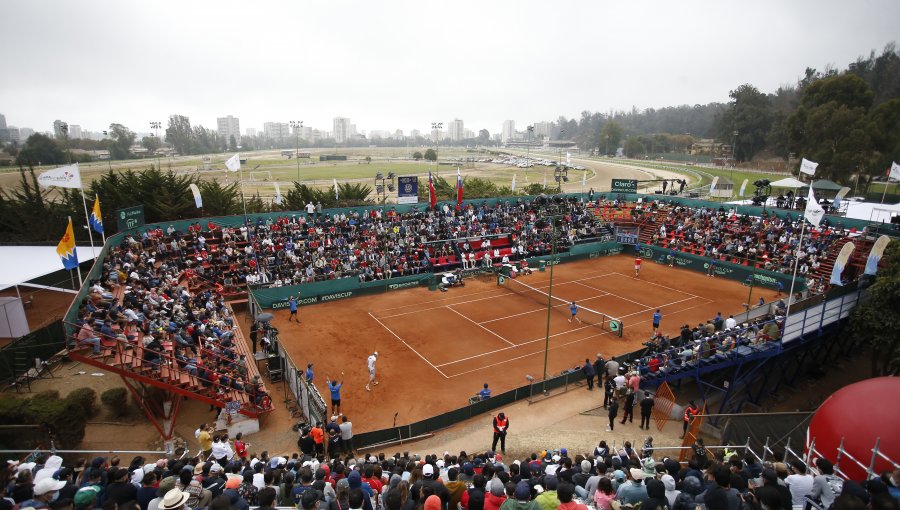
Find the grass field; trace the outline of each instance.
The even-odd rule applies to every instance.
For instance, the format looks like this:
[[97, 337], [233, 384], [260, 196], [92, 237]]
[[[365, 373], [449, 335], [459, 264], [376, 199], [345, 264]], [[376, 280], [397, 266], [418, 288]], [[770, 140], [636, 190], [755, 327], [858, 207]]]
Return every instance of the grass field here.
[[[552, 189], [556, 187], [552, 167], [537, 166], [526, 169], [490, 163], [451, 162], [450, 158], [474, 158], [491, 157], [487, 151], [462, 148], [439, 148], [438, 153], [441, 164], [407, 159], [408, 154], [423, 152], [429, 147], [371, 147], [302, 149], [310, 153], [311, 158], [297, 160], [281, 156], [281, 150], [242, 152], [244, 188], [248, 194], [258, 193], [263, 197], [274, 197], [273, 181], [281, 183], [283, 193], [285, 186], [296, 180], [306, 185], [321, 188], [331, 187], [334, 178], [341, 182], [358, 182], [374, 185], [375, 173], [426, 176], [430, 171], [452, 182], [458, 165], [463, 176], [484, 178], [499, 186], [510, 186], [515, 175], [517, 190], [531, 184], [545, 184]], [[610, 178], [628, 178], [647, 179], [648, 175], [635, 169], [655, 170], [688, 177], [689, 187], [708, 184], [715, 174], [728, 180], [733, 173], [726, 169], [682, 165], [642, 160], [609, 160], [605, 158], [589, 157], [576, 152], [572, 154], [587, 170], [569, 170], [569, 181], [561, 186], [564, 192], [582, 192], [582, 178], [586, 177], [585, 189], [592, 188], [599, 192], [609, 190]], [[223, 183], [236, 182], [240, 176], [225, 171], [224, 163], [232, 153], [198, 156], [163, 157], [121, 161], [99, 161], [80, 165], [83, 180], [88, 183], [109, 171], [141, 171], [158, 164], [163, 170], [170, 170], [183, 175], [194, 175], [203, 180], [217, 180]], [[0, 187], [18, 187], [19, 175], [16, 168], [0, 171]], [[781, 175], [744, 172], [735, 169], [734, 178], [737, 188], [744, 177], [754, 180], [761, 178], [778, 179]], [[531, 157], [555, 159], [566, 156], [558, 151], [538, 151], [531, 151]], [[347, 155], [348, 161], [319, 162], [318, 157], [323, 154]], [[523, 157], [528, 151], [503, 150]], [[38, 174], [49, 167], [35, 168]]]
[[[312, 158], [298, 160], [281, 156], [281, 150], [242, 152], [241, 157], [247, 160], [242, 167], [245, 191], [251, 194], [258, 192], [263, 197], [274, 196], [273, 181], [281, 183], [283, 192], [285, 185], [297, 180], [309, 186], [322, 188], [331, 187], [334, 178], [341, 182], [355, 181], [374, 185], [375, 173], [427, 176], [429, 171], [452, 182], [458, 165], [463, 176], [484, 178], [500, 186], [510, 186], [515, 175], [518, 190], [532, 183], [543, 183], [545, 174], [547, 186], [554, 187], [553, 169], [541, 166], [525, 169], [496, 164], [448, 161], [452, 158], [479, 158], [491, 156], [486, 151], [461, 148], [438, 148], [440, 165], [427, 161], [406, 159], [408, 154], [426, 151], [428, 147], [392, 147], [388, 148], [327, 148], [305, 149]], [[177, 174], [198, 176], [202, 180], [217, 180], [223, 183], [236, 182], [239, 178], [237, 174], [226, 172], [224, 164], [232, 153], [201, 156], [162, 157], [120, 161], [100, 161], [80, 164], [82, 178], [86, 184], [110, 171], [141, 171], [158, 164], [163, 170], [171, 170]], [[0, 188], [18, 187], [20, 178], [18, 168], [9, 168], [0, 173]], [[562, 185], [563, 191], [576, 192], [581, 190], [582, 171], [570, 171], [570, 181]], [[318, 157], [322, 154], [347, 155], [348, 161], [319, 162]], [[588, 169], [587, 173], [588, 185], [600, 189], [603, 185], [595, 178], [598, 172]], [[34, 168], [39, 173], [52, 167], [45, 166]]]

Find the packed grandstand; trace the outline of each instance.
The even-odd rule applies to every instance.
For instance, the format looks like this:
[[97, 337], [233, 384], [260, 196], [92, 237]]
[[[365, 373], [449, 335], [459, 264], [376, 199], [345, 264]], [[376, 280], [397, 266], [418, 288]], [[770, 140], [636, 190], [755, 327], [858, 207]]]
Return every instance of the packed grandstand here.
[[[649, 243], [765, 269], [788, 270], [793, 264], [790, 248], [801, 244], [800, 257], [816, 264], [834, 251], [830, 247], [859, 233], [824, 222], [821, 229], [809, 229], [800, 240], [799, 217], [792, 222], [770, 213], [757, 217], [739, 214], [732, 208], [690, 207], [662, 199], [631, 202], [615, 197], [600, 196], [594, 201], [560, 196], [466, 204], [464, 208], [398, 211], [389, 207], [328, 214], [291, 214], [272, 219], [251, 218], [241, 227], [220, 226], [211, 220], [204, 229], [197, 221], [184, 231], [162, 225], [143, 229], [111, 247], [102, 265], [102, 278], [91, 282], [88, 296], [79, 303], [70, 343], [73, 348], [152, 377], [178, 384], [208, 398], [211, 404], [235, 401], [255, 414], [271, 409], [271, 400], [253, 362], [256, 344], [251, 351], [224, 300], [242, 292], [248, 283], [254, 287], [290, 285], [343, 278], [380, 279], [459, 268], [473, 271], [545, 254], [564, 252], [576, 244], [612, 240], [617, 224], [638, 225], [653, 233]], [[665, 332], [636, 366], [648, 378], [712, 358], [731, 356], [779, 338], [778, 323], [783, 303], [752, 323], [723, 329], [724, 323], [699, 325], [687, 337], [682, 330]], [[812, 287], [822, 292], [825, 284]]]
[[[247, 289], [348, 278], [365, 281], [454, 269], [478, 271], [591, 242], [614, 240], [617, 225], [642, 227], [641, 243], [766, 270], [789, 272], [794, 263], [790, 250], [802, 244], [801, 263], [810, 273], [835, 255], [835, 246], [860, 233], [827, 223], [800, 236], [801, 217], [739, 214], [728, 206], [693, 207], [661, 199], [636, 202], [602, 196], [591, 202], [562, 196], [467, 204], [463, 207], [399, 212], [389, 207], [319, 215], [294, 214], [268, 219], [250, 217], [242, 227], [195, 223], [185, 231], [162, 225], [140, 230], [111, 246], [102, 264], [102, 278], [89, 282], [89, 294], [78, 304], [69, 345], [71, 351], [188, 389], [215, 407], [239, 401], [242, 411], [257, 415], [272, 410], [272, 400], [252, 359], [256, 346], [244, 338], [226, 301]], [[835, 489], [834, 469], [824, 459], [814, 465], [747, 449], [738, 452], [695, 445], [684, 463], [651, 445], [614, 447], [601, 441], [593, 452], [567, 452], [566, 448], [542, 449], [518, 460], [497, 452], [379, 456], [356, 455], [334, 418], [325, 426], [303, 427], [296, 452], [252, 452], [244, 441], [198, 428], [196, 445], [179, 457], [121, 459], [100, 457], [63, 466], [60, 457], [45, 455], [21, 464], [11, 462], [4, 468], [5, 506], [12, 508], [129, 508], [146, 510], [211, 509], [286, 506], [308, 509], [474, 510], [497, 509], [644, 508], [682, 510], [790, 509], [811, 505], [821, 508], [896, 508], [900, 471], [859, 483], [841, 480], [842, 489]], [[627, 371], [642, 382], [708, 362], [778, 345], [785, 305], [783, 300], [741, 325], [725, 317], [658, 333]], [[608, 384], [623, 374], [601, 372]], [[811, 286], [812, 293], [825, 291], [825, 283]]]
[[211, 437], [204, 425], [197, 429], [197, 455], [178, 458], [112, 457], [80, 458], [68, 464], [58, 455], [41, 455], [28, 462], [10, 462], [2, 467], [2, 508], [104, 509], [155, 510], [206, 509], [216, 510], [282, 507], [323, 510], [489, 510], [669, 509], [674, 510], [784, 510], [814, 508], [896, 510], [900, 493], [900, 469], [858, 483], [835, 476], [835, 466], [823, 458], [809, 466], [799, 459], [788, 460], [759, 457], [755, 452], [707, 448], [701, 440], [692, 445], [687, 463], [654, 451], [652, 440], [640, 446], [626, 443], [618, 449], [601, 440], [593, 451], [571, 452], [564, 447], [539, 450], [521, 458], [509, 458], [497, 452], [426, 454], [356, 455], [344, 444], [345, 455], [325, 456], [306, 431], [298, 443], [299, 451], [282, 455], [248, 451], [241, 438]]

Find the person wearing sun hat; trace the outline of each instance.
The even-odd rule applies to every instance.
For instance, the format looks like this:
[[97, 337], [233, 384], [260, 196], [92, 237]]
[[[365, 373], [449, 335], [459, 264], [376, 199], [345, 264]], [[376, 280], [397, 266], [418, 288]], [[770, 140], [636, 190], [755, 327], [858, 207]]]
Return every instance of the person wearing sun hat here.
[[174, 488], [166, 492], [158, 506], [158, 510], [180, 510], [184, 508], [189, 496], [178, 488]]

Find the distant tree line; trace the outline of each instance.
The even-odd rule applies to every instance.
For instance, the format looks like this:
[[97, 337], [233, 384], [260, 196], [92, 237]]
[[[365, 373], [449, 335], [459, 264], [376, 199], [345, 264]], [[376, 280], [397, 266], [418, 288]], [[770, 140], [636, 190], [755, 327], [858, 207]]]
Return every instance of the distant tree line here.
[[[109, 171], [91, 183], [84, 191], [89, 197], [100, 196], [104, 228], [107, 235], [117, 231], [115, 212], [119, 209], [140, 205], [144, 205], [145, 219], [148, 224], [207, 216], [218, 216], [242, 214], [244, 210], [238, 182], [222, 183], [217, 180], [205, 181], [193, 176], [178, 175], [171, 171], [162, 171], [152, 166], [142, 170]], [[86, 225], [80, 190], [39, 187], [34, 169], [22, 167], [18, 186], [0, 190], [0, 238], [7, 242], [57, 242], [64, 232], [67, 217], [71, 216], [76, 225]], [[307, 203], [321, 203], [325, 208], [354, 206], [377, 203], [370, 197], [372, 189], [369, 185], [357, 183], [338, 183], [340, 200], [336, 200], [333, 188], [323, 189], [314, 188], [294, 182], [292, 187], [283, 190], [282, 205], [256, 194], [245, 196], [246, 209], [249, 214], [266, 212], [304, 210]], [[197, 184], [203, 200], [203, 210], [196, 208], [190, 188], [190, 184]], [[76, 237], [80, 243], [87, 241], [88, 235], [82, 230], [76, 228]]]
[[[277, 205], [271, 197], [262, 197], [257, 193], [245, 195], [242, 203], [239, 183], [201, 180], [194, 176], [177, 174], [169, 170], [163, 171], [151, 165], [148, 169], [111, 170], [91, 182], [85, 189], [89, 211], [94, 196], [100, 197], [104, 229], [107, 235], [117, 232], [115, 212], [120, 209], [143, 204], [147, 225], [192, 218], [243, 214], [245, 205], [248, 214], [283, 211], [305, 211], [307, 203], [322, 204], [323, 208], [347, 207], [384, 204], [384, 200], [373, 194], [372, 186], [361, 183], [338, 183], [338, 201], [332, 187], [322, 189], [294, 182], [291, 187], [282, 190], [282, 203]], [[34, 169], [21, 167], [18, 186], [0, 189], [0, 238], [6, 242], [23, 243], [31, 242], [54, 243], [63, 235], [68, 216], [73, 218], [79, 243], [87, 243], [87, 233], [76, 225], [87, 225], [80, 191], [76, 189], [40, 188]], [[499, 186], [486, 179], [467, 177], [464, 181], [466, 199], [503, 197], [516, 194], [507, 186]], [[434, 177], [438, 200], [456, 200], [455, 180], [449, 182], [442, 177]], [[520, 194], [534, 195], [555, 190], [532, 184], [516, 190]], [[419, 180], [420, 204], [428, 204], [428, 181]], [[201, 193], [203, 208], [197, 209], [189, 187], [196, 183]]]

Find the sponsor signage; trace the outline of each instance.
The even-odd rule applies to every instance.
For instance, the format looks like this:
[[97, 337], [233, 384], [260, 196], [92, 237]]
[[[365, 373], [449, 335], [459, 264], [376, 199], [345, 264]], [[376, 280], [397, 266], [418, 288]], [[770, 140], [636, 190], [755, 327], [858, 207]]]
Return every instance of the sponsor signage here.
[[[298, 305], [303, 305], [314, 304], [320, 301], [317, 295], [310, 297], [302, 298], [298, 300]], [[289, 306], [289, 299], [285, 299], [279, 301], [273, 302], [271, 308], [274, 309], [287, 309]]]
[[[763, 274], [754, 273], [752, 276], [753, 285], [758, 286], [766, 286], [777, 287], [778, 280], [773, 277]], [[749, 285], [751, 279], [748, 277], [744, 282], [745, 285]]]
[[622, 244], [633, 245], [637, 244], [638, 240], [638, 234], [634, 233], [616, 233], [616, 242]]
[[412, 281], [408, 282], [394, 284], [390, 284], [386, 287], [389, 291], [398, 290], [406, 288], [416, 287], [421, 283], [418, 281]]
[[418, 204], [418, 176], [400, 176], [398, 179], [398, 204]]
[[145, 225], [144, 206], [142, 205], [121, 209], [116, 212], [117, 224], [119, 231], [140, 227]]
[[321, 296], [320, 299], [321, 302], [325, 302], [333, 300], [347, 298], [352, 297], [354, 291], [347, 291], [333, 294], [329, 294]]
[[628, 179], [612, 179], [611, 184], [611, 193], [637, 193], [638, 180]]
[[240, 411], [241, 405], [240, 401], [234, 400], [236, 401], [230, 401], [226, 402], [225, 410], [228, 414], [232, 415], [236, 415]]

